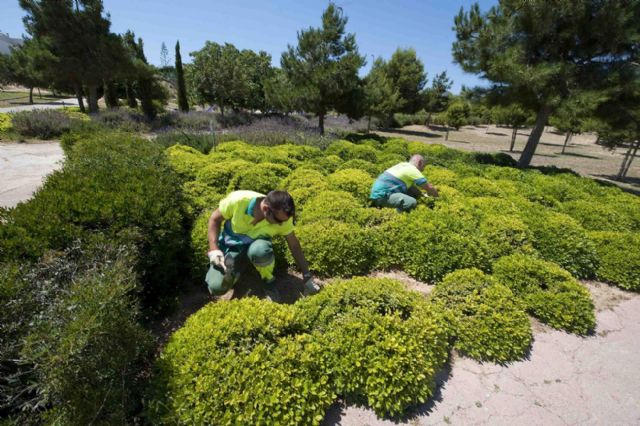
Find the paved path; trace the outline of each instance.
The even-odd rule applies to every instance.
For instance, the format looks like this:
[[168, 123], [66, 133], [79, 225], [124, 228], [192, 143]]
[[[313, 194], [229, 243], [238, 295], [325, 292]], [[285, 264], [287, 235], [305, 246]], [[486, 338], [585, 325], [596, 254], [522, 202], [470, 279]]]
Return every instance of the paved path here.
[[0, 108], [0, 113], [10, 113], [22, 111], [27, 111], [39, 109], [54, 109], [72, 106], [78, 106], [77, 98], [69, 98], [67, 99], [62, 99], [45, 103], [41, 103], [30, 105], [24, 105]]
[[44, 177], [53, 171], [61, 167], [63, 158], [63, 152], [58, 142], [27, 144], [23, 143], [7, 144], [0, 144], [0, 207], [13, 207], [19, 202], [29, 199], [33, 193], [42, 183]]
[[[584, 338], [536, 325], [535, 339], [529, 359], [504, 366], [488, 363], [482, 364], [466, 358], [453, 357], [451, 371], [443, 372], [435, 399], [420, 408], [409, 418], [399, 423], [413, 425], [634, 425], [640, 425], [640, 295], [620, 291], [602, 284], [591, 284], [589, 287], [599, 308], [597, 315], [598, 324], [595, 336]], [[378, 419], [372, 411], [364, 408], [334, 406], [325, 420], [324, 425], [362, 426], [395, 425], [392, 421]]]

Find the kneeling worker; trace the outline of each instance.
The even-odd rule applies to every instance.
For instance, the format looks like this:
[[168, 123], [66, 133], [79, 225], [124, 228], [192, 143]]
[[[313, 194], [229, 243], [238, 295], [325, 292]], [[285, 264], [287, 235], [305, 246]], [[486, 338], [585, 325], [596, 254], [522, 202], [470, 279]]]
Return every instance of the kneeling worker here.
[[211, 294], [220, 295], [232, 288], [239, 276], [236, 266], [240, 256], [247, 256], [249, 260], [256, 268], [265, 283], [267, 298], [278, 302], [279, 294], [276, 288], [274, 275], [275, 259], [271, 237], [279, 235], [284, 235], [297, 265], [303, 273], [305, 296], [319, 292], [319, 287], [313, 280], [299, 242], [294, 232], [295, 204], [289, 193], [284, 191], [271, 191], [266, 196], [257, 192], [240, 190], [230, 193], [220, 203], [209, 219], [208, 227], [209, 253], [210, 267], [206, 277], [207, 286]]
[[417, 198], [423, 195], [417, 187], [424, 189], [429, 196], [438, 197], [438, 191], [429, 183], [422, 173], [425, 166], [425, 159], [420, 155], [412, 155], [409, 162], [400, 163], [388, 169], [379, 176], [373, 184], [371, 190], [370, 197], [372, 204], [378, 207], [393, 207], [399, 212], [409, 211], [417, 205]]

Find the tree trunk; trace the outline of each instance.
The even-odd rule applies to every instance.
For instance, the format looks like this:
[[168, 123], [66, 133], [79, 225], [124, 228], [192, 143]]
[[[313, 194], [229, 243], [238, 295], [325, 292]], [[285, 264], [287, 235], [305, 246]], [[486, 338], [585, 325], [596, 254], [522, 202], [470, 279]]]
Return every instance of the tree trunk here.
[[448, 141], [449, 135], [449, 130], [448, 125], [446, 128], [445, 141]]
[[84, 104], [82, 90], [81, 86], [76, 86], [75, 88], [75, 92], [78, 104], [79, 107], [81, 112], [84, 113], [86, 112]]
[[621, 180], [625, 178], [632, 162], [635, 157], [640, 146], [640, 139], [631, 143], [626, 153], [624, 158], [617, 178]]
[[33, 101], [33, 87], [30, 87], [29, 90], [29, 103], [31, 106], [34, 102]]
[[431, 119], [432, 115], [432, 112], [429, 112], [427, 116], [427, 118], [425, 124], [426, 127], [430, 128]]
[[535, 124], [533, 129], [531, 132], [525, 147], [518, 162], [518, 167], [528, 167], [532, 159], [545, 127], [546, 122], [551, 112], [551, 108], [547, 106], [542, 106], [538, 112]]
[[515, 145], [517, 134], [518, 126], [514, 126], [512, 133], [512, 137], [510, 146], [509, 151], [512, 153]]
[[367, 133], [370, 133], [371, 127], [371, 117], [369, 114], [368, 121]]
[[325, 131], [324, 130], [324, 113], [322, 113], [318, 115], [318, 119], [319, 121], [318, 123], [321, 135], [324, 135]]
[[222, 119], [223, 117], [224, 119], [224, 104], [222, 103], [220, 103], [219, 107], [220, 109]]
[[98, 106], [97, 89], [97, 85], [91, 85], [89, 86], [88, 87], [88, 97], [89, 113], [97, 113], [99, 110]]
[[127, 82], [125, 86], [126, 95], [127, 99], [127, 105], [131, 108], [137, 108], [138, 104], [135, 95], [135, 93], [132, 82]]
[[561, 153], [562, 154], [564, 154], [567, 146], [572, 137], [572, 132], [570, 131], [568, 131], [566, 135]]
[[38, 90], [37, 88], [38, 92], [39, 99], [43, 99], [42, 98], [41, 92], [39, 87]]

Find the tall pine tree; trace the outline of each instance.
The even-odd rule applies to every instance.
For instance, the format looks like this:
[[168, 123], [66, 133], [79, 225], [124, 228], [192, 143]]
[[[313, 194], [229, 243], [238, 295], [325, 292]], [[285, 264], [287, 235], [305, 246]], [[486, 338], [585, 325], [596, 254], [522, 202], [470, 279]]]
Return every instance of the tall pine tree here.
[[175, 62], [177, 81], [177, 94], [179, 110], [183, 112], [189, 112], [189, 107], [184, 76], [184, 72], [182, 62], [180, 50], [180, 45], [178, 40], [175, 47]]

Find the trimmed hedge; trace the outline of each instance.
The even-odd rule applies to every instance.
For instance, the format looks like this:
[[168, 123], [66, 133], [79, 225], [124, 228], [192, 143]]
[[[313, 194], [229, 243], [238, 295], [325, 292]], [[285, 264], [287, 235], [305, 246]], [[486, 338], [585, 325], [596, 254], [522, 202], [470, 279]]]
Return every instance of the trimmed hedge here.
[[348, 192], [354, 195], [364, 206], [368, 201], [369, 195], [374, 179], [370, 174], [365, 171], [357, 169], [343, 169], [329, 175], [328, 178], [330, 188], [335, 190]]
[[452, 315], [454, 332], [456, 337], [455, 348], [464, 354], [481, 361], [506, 362], [522, 359], [527, 353], [532, 341], [531, 325], [521, 302], [517, 300], [508, 288], [499, 284], [490, 276], [477, 269], [462, 269], [449, 274], [439, 283], [431, 294], [431, 300], [440, 305]]
[[595, 319], [594, 306], [589, 291], [576, 281], [569, 272], [565, 271], [556, 264], [530, 256], [518, 254], [500, 258], [493, 266], [493, 274], [496, 279], [508, 287], [517, 295], [523, 299], [529, 312], [552, 327], [583, 335], [591, 333], [595, 327]]

